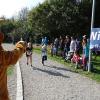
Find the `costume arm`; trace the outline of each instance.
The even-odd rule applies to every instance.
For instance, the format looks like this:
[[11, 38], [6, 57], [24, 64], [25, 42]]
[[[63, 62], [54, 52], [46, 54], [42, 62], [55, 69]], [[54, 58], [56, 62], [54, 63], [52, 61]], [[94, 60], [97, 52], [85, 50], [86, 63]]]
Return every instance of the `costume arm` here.
[[16, 64], [16, 63], [18, 60], [22, 55], [25, 51], [25, 49], [26, 47], [24, 42], [21, 41], [16, 44], [16, 48], [14, 50], [10, 51], [3, 51], [3, 65], [6, 66], [12, 65]]

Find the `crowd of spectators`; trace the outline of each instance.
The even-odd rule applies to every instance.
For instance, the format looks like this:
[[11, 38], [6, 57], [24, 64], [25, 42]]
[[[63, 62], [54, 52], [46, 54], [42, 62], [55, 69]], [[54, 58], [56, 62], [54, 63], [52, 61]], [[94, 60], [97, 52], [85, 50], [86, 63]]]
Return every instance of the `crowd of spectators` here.
[[51, 56], [55, 56], [54, 55], [63, 57], [64, 60], [65, 58], [65, 61], [70, 61], [71, 63], [75, 63], [75, 68], [79, 68], [79, 67], [83, 69], [83, 70], [87, 70], [88, 65], [89, 53], [89, 40], [86, 35], [84, 35], [82, 40], [80, 40], [77, 38], [72, 37], [68, 36], [65, 36], [64, 38], [60, 36], [59, 38], [55, 38], [53, 42], [51, 44]]

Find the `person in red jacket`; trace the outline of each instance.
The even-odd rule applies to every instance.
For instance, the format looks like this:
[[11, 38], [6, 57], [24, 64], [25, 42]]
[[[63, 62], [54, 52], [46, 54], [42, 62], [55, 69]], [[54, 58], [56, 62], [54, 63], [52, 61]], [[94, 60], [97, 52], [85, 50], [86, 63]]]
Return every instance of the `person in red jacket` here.
[[3, 49], [2, 44], [4, 38], [4, 34], [0, 32], [0, 100], [9, 100], [9, 98], [7, 86], [7, 67], [8, 69], [9, 65], [13, 65], [16, 64], [16, 63], [18, 60], [22, 55], [25, 51], [26, 49], [26, 43], [24, 41], [20, 41], [15, 45], [15, 49], [11, 51], [7, 51]]
[[80, 63], [80, 56], [78, 52], [76, 51], [74, 51], [74, 54], [71, 60], [71, 62], [76, 64], [75, 68], [77, 68]]

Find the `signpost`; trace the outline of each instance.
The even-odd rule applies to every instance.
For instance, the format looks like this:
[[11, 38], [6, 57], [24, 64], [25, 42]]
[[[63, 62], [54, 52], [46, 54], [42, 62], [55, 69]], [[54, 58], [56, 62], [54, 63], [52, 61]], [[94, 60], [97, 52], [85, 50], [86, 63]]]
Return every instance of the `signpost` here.
[[[91, 33], [92, 31], [93, 26], [94, 22], [94, 18], [95, 8], [95, 0], [93, 0], [92, 8], [92, 12], [91, 25]], [[89, 54], [89, 63], [88, 68], [88, 72], [90, 72], [91, 68], [91, 49], [90, 47]], [[90, 33], [90, 35], [91, 35], [91, 34]]]

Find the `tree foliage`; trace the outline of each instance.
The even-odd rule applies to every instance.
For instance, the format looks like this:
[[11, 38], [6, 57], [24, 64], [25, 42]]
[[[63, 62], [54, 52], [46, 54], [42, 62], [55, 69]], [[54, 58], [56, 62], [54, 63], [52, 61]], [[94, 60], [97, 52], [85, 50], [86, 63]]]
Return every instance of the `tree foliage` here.
[[94, 23], [94, 27], [100, 27], [100, 12], [99, 14], [100, 6], [100, 0], [95, 0], [95, 16]]
[[[90, 33], [91, 19], [92, 3], [92, 0], [45, 0], [45, 2], [41, 4], [40, 4], [34, 8], [33, 7], [30, 11], [26, 8], [23, 8], [19, 13], [17, 17], [17, 19], [12, 19], [8, 20], [6, 18], [4, 21], [0, 21], [0, 27], [5, 34], [11, 33], [15, 38], [18, 38], [15, 40], [18, 40], [22, 37], [26, 40], [30, 38], [30, 37], [35, 41], [39, 40], [42, 36], [46, 36], [50, 38], [51, 41], [53, 38], [67, 35], [79, 37], [82, 37], [83, 34], [87, 34], [89, 37]], [[100, 1], [98, 0], [96, 3], [95, 20], [95, 27], [99, 27], [100, 26], [100, 22], [99, 17], [100, 17], [99, 8]]]
[[31, 28], [33, 28], [33, 31], [37, 34], [41, 36], [43, 36], [45, 35], [51, 38], [54, 37], [59, 37], [60, 35], [64, 36], [62, 35], [81, 35], [81, 33], [89, 33], [90, 28], [91, 14], [91, 4], [90, 0], [85, 0], [82, 2], [80, 2], [78, 3], [73, 0], [48, 0], [41, 4], [37, 7], [32, 9], [29, 14], [28, 18], [28, 22]]
[[5, 40], [3, 41], [7, 41], [10, 42], [11, 40], [11, 38], [8, 34], [15, 28], [14, 24], [9, 20], [4, 18], [0, 21], [0, 31], [2, 31], [3, 32], [5, 36]]

